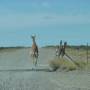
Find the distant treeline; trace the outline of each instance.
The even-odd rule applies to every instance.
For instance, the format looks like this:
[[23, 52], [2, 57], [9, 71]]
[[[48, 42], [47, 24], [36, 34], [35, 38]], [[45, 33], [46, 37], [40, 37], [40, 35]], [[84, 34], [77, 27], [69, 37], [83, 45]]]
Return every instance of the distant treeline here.
[[[83, 45], [76, 45], [78, 46], [74, 45], [67, 45], [66, 49], [67, 48], [76, 49], [87, 49], [87, 46]], [[0, 51], [2, 49], [13, 49], [16, 48], [14, 49], [26, 48], [30, 48], [32, 47], [21, 46], [17, 46], [15, 47], [0, 47]], [[57, 48], [58, 45], [45, 45], [47, 46], [43, 46], [42, 48]], [[90, 46], [88, 46], [88, 49], [90, 49]]]
[[26, 48], [22, 46], [17, 46], [15, 47], [0, 47], [0, 50], [5, 49], [15, 49]]
[[4, 49], [8, 48], [6, 49], [11, 48], [32, 48], [29, 46], [11, 46], [5, 47], [1, 46], [0, 49]]
[[[87, 49], [87, 46], [83, 45], [77, 45], [79, 46], [73, 45], [67, 45], [67, 48], [78, 49]], [[43, 47], [44, 48], [57, 48], [58, 45], [54, 46], [55, 45], [48, 45]], [[88, 49], [90, 49], [90, 46], [88, 46]]]
[[71, 46], [72, 45], [68, 46], [70, 45], [66, 46], [69, 48], [76, 49], [88, 49], [86, 48], [90, 49], [90, 46], [87, 47], [87, 45], [85, 46], [86, 45], [74, 46], [75, 45]]

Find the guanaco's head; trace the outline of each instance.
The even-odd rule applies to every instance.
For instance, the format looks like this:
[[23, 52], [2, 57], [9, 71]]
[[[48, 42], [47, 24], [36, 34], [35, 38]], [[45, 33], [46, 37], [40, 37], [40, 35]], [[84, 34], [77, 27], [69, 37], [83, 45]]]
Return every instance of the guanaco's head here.
[[33, 35], [31, 36], [33, 43], [37, 43], [35, 41], [36, 35]]
[[36, 38], [36, 35], [32, 35], [31, 38], [34, 39]]

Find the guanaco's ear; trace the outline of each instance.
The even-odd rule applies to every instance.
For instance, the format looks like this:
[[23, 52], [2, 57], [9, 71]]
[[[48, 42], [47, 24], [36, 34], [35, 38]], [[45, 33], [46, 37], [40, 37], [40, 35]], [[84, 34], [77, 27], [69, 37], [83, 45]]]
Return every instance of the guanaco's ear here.
[[64, 42], [64, 47], [68, 46], [67, 45], [67, 42]]

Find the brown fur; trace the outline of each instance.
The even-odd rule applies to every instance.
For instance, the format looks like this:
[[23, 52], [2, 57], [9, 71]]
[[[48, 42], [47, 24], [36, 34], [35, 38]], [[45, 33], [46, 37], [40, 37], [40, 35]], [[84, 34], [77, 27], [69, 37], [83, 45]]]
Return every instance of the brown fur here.
[[32, 51], [33, 57], [38, 57], [38, 46], [35, 44], [33, 44], [32, 47]]
[[38, 54], [39, 56], [38, 51], [38, 47], [35, 40], [35, 36], [31, 36], [33, 42], [32, 47], [32, 52], [31, 56], [33, 57], [33, 63], [36, 67], [37, 64]]

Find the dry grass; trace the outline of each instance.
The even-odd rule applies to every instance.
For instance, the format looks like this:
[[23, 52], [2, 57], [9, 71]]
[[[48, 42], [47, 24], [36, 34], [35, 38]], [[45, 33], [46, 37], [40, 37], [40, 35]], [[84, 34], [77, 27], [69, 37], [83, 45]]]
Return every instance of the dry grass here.
[[[70, 48], [66, 48], [66, 55], [67, 53], [69, 57], [70, 56], [72, 59], [73, 61], [74, 59], [74, 63], [69, 61], [69, 60], [64, 59], [55, 57], [55, 58], [50, 61], [49, 60], [49, 64], [51, 68], [50, 67], [51, 71], [53, 68], [54, 71], [58, 69], [67, 70], [71, 71], [74, 70], [81, 69], [79, 70], [83, 69], [82, 70], [86, 68], [88, 65], [89, 70], [90, 68], [90, 64], [89, 62], [87, 66], [87, 59], [86, 61], [87, 57], [87, 50], [80, 48], [79, 50], [77, 49]], [[89, 56], [88, 60], [90, 63], [90, 50], [88, 50], [88, 58]], [[47, 49], [51, 48], [49, 49], [52, 50], [52, 48], [55, 52], [55, 48], [48, 47], [49, 48], [44, 48]], [[53, 53], [49, 52], [49, 53], [53, 55]], [[50, 57], [49, 54], [48, 57]]]
[[78, 60], [75, 62], [74, 63], [64, 59], [56, 58], [52, 60], [49, 62], [49, 64], [53, 71], [55, 71], [59, 69], [64, 70], [70, 71], [75, 70], [79, 69], [77, 70], [81, 69], [80, 70], [82, 69], [83, 71], [86, 67], [87, 65], [89, 69], [90, 67], [90, 63], [88, 63], [88, 66], [86, 62], [79, 60]]
[[50, 61], [49, 64], [51, 68], [55, 71], [58, 69], [59, 69], [66, 70], [64, 69], [71, 70], [76, 70], [77, 69], [76, 65], [71, 62], [68, 61], [64, 59], [55, 58], [55, 59]]

